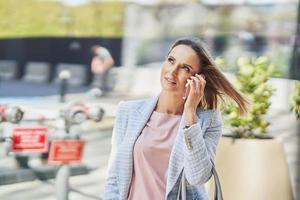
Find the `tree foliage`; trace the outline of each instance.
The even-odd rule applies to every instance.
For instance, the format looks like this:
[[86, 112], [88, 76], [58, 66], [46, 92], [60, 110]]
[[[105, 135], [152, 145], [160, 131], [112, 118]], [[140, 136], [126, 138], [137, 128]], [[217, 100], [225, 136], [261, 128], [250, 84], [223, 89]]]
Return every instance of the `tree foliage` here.
[[298, 81], [295, 82], [295, 87], [294, 92], [291, 96], [290, 99], [290, 103], [292, 107], [291, 108], [292, 112], [295, 114], [297, 119], [300, 119], [300, 82]]
[[78, 6], [67, 6], [61, 3], [55, 1], [19, 0], [7, 0], [3, 1], [0, 1], [0, 38], [31, 37], [55, 37], [60, 36], [83, 37], [121, 37], [123, 34], [123, 21], [125, 4], [119, 1], [103, 2], [100, 3], [94, 2]]

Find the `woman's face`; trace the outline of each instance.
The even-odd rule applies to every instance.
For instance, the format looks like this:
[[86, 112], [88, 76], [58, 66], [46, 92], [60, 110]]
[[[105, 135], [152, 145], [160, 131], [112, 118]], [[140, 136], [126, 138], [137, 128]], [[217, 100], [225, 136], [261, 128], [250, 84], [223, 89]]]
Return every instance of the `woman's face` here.
[[185, 85], [189, 77], [194, 75], [200, 72], [200, 61], [195, 51], [190, 47], [186, 45], [178, 45], [173, 48], [167, 57], [165, 61], [161, 70], [161, 74], [160, 78], [161, 84], [163, 90], [172, 91], [176, 92], [180, 95], [184, 94], [185, 89]]

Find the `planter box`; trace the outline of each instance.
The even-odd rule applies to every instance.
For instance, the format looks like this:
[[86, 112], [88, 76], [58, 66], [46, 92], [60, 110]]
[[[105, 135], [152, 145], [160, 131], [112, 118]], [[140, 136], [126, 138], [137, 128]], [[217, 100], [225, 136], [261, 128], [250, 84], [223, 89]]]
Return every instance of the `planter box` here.
[[[225, 200], [284, 200], [292, 200], [293, 197], [287, 163], [282, 143], [276, 139], [235, 139], [222, 137], [218, 146], [215, 162], [217, 171], [219, 175], [220, 181], [222, 186], [223, 196]], [[210, 180], [209, 187], [209, 192], [212, 197], [213, 189], [212, 180]]]

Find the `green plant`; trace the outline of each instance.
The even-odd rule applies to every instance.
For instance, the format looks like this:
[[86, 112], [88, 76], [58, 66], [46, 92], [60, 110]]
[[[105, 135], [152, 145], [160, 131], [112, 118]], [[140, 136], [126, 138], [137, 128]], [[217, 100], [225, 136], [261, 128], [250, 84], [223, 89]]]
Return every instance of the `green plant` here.
[[267, 112], [271, 104], [270, 99], [273, 94], [275, 90], [268, 82], [268, 80], [272, 75], [276, 75], [275, 66], [265, 57], [259, 57], [251, 60], [246, 57], [240, 57], [238, 61], [239, 70], [236, 76], [236, 85], [239, 90], [248, 98], [250, 102], [249, 111], [246, 115], [240, 115], [237, 105], [233, 103], [231, 103], [224, 108], [225, 119], [225, 123], [232, 127], [232, 132], [231, 137], [240, 138], [267, 138], [262, 133], [266, 133], [268, 127], [270, 123], [265, 119], [265, 115]]
[[295, 83], [295, 87], [294, 92], [291, 96], [290, 99], [290, 103], [292, 107], [291, 106], [291, 111], [295, 114], [297, 119], [300, 119], [300, 81], [296, 81]]

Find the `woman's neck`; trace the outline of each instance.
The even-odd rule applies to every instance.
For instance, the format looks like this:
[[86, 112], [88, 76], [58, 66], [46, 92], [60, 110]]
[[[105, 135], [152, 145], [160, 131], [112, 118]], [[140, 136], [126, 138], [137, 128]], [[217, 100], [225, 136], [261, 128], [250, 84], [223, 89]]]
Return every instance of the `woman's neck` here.
[[182, 98], [182, 97], [175, 93], [174, 92], [162, 91], [160, 94], [155, 110], [155, 111], [164, 113], [173, 114], [179, 115], [183, 113], [184, 106], [184, 102]]

